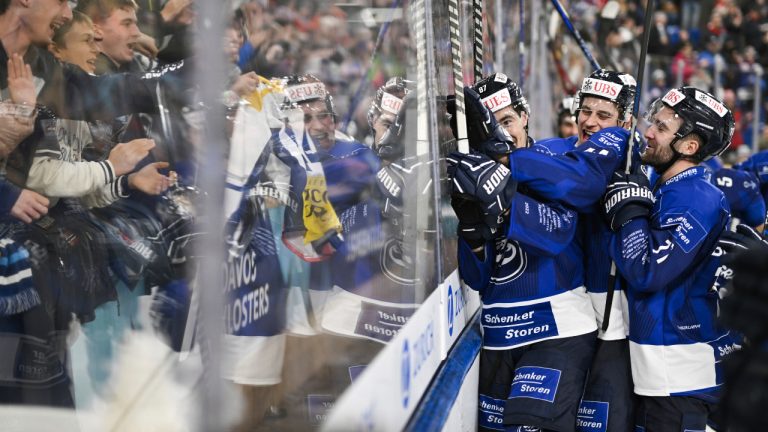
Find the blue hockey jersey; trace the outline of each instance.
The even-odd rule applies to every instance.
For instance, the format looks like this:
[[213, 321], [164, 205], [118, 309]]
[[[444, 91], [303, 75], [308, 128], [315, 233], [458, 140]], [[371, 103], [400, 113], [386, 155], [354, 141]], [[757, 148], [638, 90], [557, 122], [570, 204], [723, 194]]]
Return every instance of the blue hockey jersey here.
[[688, 395], [713, 400], [722, 381], [720, 370], [720, 359], [735, 349], [734, 341], [729, 333], [719, 326], [716, 319], [718, 295], [712, 288], [720, 258], [712, 256], [719, 234], [725, 228], [728, 218], [728, 208], [723, 194], [706, 180], [704, 167], [691, 167], [661, 184], [655, 190], [656, 200], [650, 218], [637, 218], [622, 226], [612, 239], [610, 252], [620, 272], [627, 280], [630, 311], [630, 349], [635, 393], [646, 396]]
[[591, 136], [589, 140], [572, 150], [562, 154], [551, 151], [544, 144], [548, 142], [536, 143], [533, 147], [517, 150], [510, 154], [510, 168], [512, 177], [520, 184], [527, 187], [543, 199], [559, 202], [575, 209], [580, 212], [591, 212], [594, 204], [601, 198], [614, 171], [618, 168], [625, 157], [629, 132], [621, 127], [613, 127], [603, 129]]
[[761, 192], [763, 196], [764, 201], [768, 203], [768, 150], [764, 150], [753, 155], [745, 161], [734, 166], [735, 169], [751, 172], [753, 174], [759, 179]]
[[548, 339], [576, 336], [594, 331], [596, 326], [591, 304], [583, 285], [583, 256], [581, 246], [575, 237], [577, 217], [575, 212], [557, 204], [544, 204], [520, 193], [515, 196], [506, 235], [486, 244], [484, 260], [479, 259], [464, 240], [459, 240], [459, 273], [468, 285], [479, 292], [483, 303], [481, 322], [484, 328], [484, 348], [494, 350], [509, 349]]
[[755, 175], [747, 171], [725, 168], [712, 172], [710, 178], [711, 183], [718, 187], [724, 194], [729, 206], [732, 218], [736, 218], [735, 223], [741, 222], [752, 227], [756, 227], [765, 223], [766, 213], [766, 207], [764, 199], [760, 192], [759, 181]]
[[328, 198], [335, 211], [339, 214], [356, 203], [360, 202], [373, 183], [380, 164], [378, 158], [372, 149], [358, 142], [337, 140], [332, 148], [326, 151], [321, 149], [317, 150], [318, 159], [321, 163], [324, 171], [328, 190]]
[[[604, 331], [603, 327], [608, 291], [610, 269], [612, 261], [607, 252], [612, 235], [611, 231], [599, 211], [595, 207], [589, 211], [579, 215], [578, 233], [584, 249], [584, 282], [595, 313], [597, 325], [599, 329], [598, 338], [605, 340], [616, 340], [625, 339], [628, 333], [628, 307], [625, 293], [618, 278], [613, 279], [614, 291], [608, 328]], [[536, 142], [554, 153], [564, 153], [576, 148], [577, 136], [568, 138], [553, 138]]]

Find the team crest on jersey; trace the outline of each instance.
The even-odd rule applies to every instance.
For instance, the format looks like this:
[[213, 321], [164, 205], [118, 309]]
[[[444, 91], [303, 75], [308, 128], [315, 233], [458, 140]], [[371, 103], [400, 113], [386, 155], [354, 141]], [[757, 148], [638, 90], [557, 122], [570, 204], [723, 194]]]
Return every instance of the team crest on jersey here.
[[402, 241], [395, 239], [388, 239], [384, 244], [381, 250], [380, 261], [381, 270], [386, 277], [397, 283], [405, 285], [413, 285], [416, 280], [414, 274], [415, 268], [412, 258], [406, 255], [403, 250]]
[[527, 255], [517, 242], [501, 238], [496, 241], [496, 268], [498, 269], [495, 276], [490, 279], [497, 284], [510, 282], [520, 277], [525, 271], [527, 267]]

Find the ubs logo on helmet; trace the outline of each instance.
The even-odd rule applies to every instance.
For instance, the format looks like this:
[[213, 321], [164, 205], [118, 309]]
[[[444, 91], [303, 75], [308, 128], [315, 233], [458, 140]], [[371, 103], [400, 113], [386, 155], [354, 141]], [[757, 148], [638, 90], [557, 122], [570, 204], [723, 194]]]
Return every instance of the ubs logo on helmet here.
[[493, 282], [498, 283], [504, 283], [512, 281], [520, 277], [525, 271], [527, 267], [527, 255], [516, 241], [509, 241], [506, 239], [499, 239], [496, 243], [496, 265], [498, 269], [497, 275], [492, 278]]
[[582, 92], [599, 96], [614, 100], [619, 94], [622, 88], [623, 87], [619, 84], [607, 81], [586, 78], [582, 88]]

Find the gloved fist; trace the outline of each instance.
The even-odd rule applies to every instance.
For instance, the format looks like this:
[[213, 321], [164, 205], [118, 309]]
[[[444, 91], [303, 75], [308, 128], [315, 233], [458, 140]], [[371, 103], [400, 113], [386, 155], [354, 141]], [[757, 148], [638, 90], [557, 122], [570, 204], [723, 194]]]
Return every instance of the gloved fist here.
[[458, 236], [464, 239], [473, 249], [479, 247], [487, 241], [494, 238], [496, 230], [489, 227], [485, 222], [485, 215], [480, 205], [477, 201], [455, 196], [451, 197], [451, 205], [459, 221], [457, 232]]
[[410, 212], [414, 210], [415, 201], [425, 199], [430, 191], [429, 184], [431, 180], [430, 170], [433, 162], [425, 157], [411, 157], [401, 158], [384, 166], [377, 172], [375, 182], [375, 198], [379, 200], [382, 216], [389, 218], [399, 218], [408, 217]]
[[402, 213], [403, 193], [406, 172], [404, 171], [403, 167], [397, 164], [390, 164], [381, 168], [376, 175], [376, 186], [381, 198], [382, 209], [383, 215], [399, 215]]
[[467, 85], [464, 89], [468, 141], [471, 148], [491, 157], [507, 155], [515, 149], [516, 145], [525, 146], [526, 143], [515, 143], [513, 139], [501, 125], [497, 121], [494, 114], [485, 106], [480, 95]]
[[738, 224], [735, 231], [736, 232], [725, 229], [718, 240], [718, 246], [727, 254], [735, 254], [750, 249], [754, 250], [761, 249], [768, 251], [768, 240], [750, 226], [743, 224]]
[[602, 201], [604, 214], [611, 229], [615, 231], [631, 220], [640, 217], [647, 217], [650, 213], [655, 201], [653, 194], [650, 188], [648, 178], [641, 172], [627, 174], [622, 171], [617, 171], [608, 185]]
[[451, 197], [458, 197], [473, 201], [477, 201], [483, 214], [486, 225], [493, 231], [502, 221], [501, 215], [509, 209], [513, 197], [516, 191], [516, 182], [511, 176], [511, 172], [504, 164], [498, 163], [483, 154], [477, 153], [466, 154], [455, 152], [447, 157], [449, 178], [451, 182]]

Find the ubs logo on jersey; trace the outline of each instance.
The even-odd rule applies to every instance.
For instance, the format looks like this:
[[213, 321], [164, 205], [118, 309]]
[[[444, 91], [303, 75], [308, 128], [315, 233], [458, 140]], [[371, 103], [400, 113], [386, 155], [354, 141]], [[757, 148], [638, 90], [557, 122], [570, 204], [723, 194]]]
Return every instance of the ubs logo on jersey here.
[[492, 281], [497, 284], [509, 282], [514, 280], [521, 276], [525, 271], [527, 267], [527, 255], [516, 241], [510, 241], [503, 238], [496, 241], [496, 262], [497, 272], [496, 276], [492, 277]]
[[410, 379], [411, 375], [410, 366], [410, 352], [408, 340], [406, 339], [403, 344], [401, 359], [401, 395], [403, 407], [407, 407], [408, 406], [410, 390]]
[[416, 280], [414, 274], [414, 267], [412, 259], [403, 252], [403, 245], [401, 240], [395, 239], [389, 239], [384, 244], [381, 250], [380, 261], [380, 266], [382, 271], [386, 277], [394, 282], [405, 285], [413, 285]]

